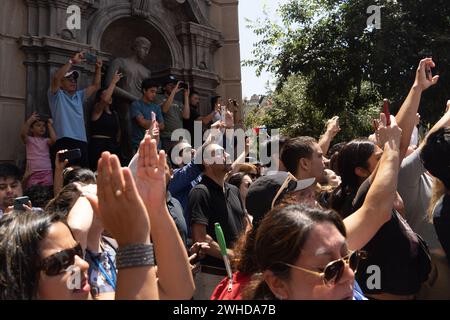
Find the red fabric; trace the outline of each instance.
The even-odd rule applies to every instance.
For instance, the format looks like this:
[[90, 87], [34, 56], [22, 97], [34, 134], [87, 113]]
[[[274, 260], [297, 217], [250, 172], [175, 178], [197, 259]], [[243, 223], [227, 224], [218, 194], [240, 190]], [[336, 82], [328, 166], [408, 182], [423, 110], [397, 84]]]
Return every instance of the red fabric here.
[[250, 282], [251, 278], [251, 274], [244, 274], [236, 271], [233, 275], [233, 283], [231, 292], [228, 292], [228, 285], [229, 281], [228, 277], [224, 278], [215, 289], [210, 299], [211, 300], [242, 300], [242, 292], [245, 286]]

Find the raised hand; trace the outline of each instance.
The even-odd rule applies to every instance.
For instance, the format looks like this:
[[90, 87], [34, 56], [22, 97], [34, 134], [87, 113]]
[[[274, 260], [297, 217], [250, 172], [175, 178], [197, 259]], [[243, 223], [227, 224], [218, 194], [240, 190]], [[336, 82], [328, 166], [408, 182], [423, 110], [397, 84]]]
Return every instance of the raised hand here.
[[96, 67], [97, 69], [101, 69], [103, 65], [103, 62], [99, 57], [96, 62]]
[[98, 163], [97, 197], [92, 194], [85, 194], [96, 214], [98, 214], [106, 230], [108, 230], [117, 241], [120, 246], [131, 244], [150, 243], [150, 223], [146, 208], [138, 192], [130, 170], [127, 168], [121, 168], [119, 159], [108, 152], [104, 152]]
[[121, 72], [120, 74], [118, 70], [117, 70], [114, 75], [112, 81], [112, 83], [117, 84], [123, 76], [123, 75]]
[[390, 126], [385, 125], [387, 123], [385, 114], [381, 112], [380, 117], [379, 126], [375, 134], [380, 147], [384, 147], [386, 143], [389, 143], [390, 147], [398, 149], [400, 147], [400, 143], [402, 134], [402, 129], [398, 125], [396, 121], [394, 116], [391, 115], [391, 122]]
[[422, 59], [419, 64], [416, 74], [415, 82], [414, 85], [419, 87], [421, 90], [425, 90], [431, 86], [436, 84], [437, 83], [439, 79], [439, 75], [437, 75], [433, 77], [431, 71], [431, 69], [435, 67], [435, 63], [433, 62], [432, 58], [425, 58], [427, 59]]
[[77, 53], [71, 58], [73, 59], [71, 59], [74, 64], [80, 64], [82, 63], [84, 58], [83, 53], [79, 52], [81, 53]]
[[338, 116], [334, 116], [334, 117], [327, 121], [327, 132], [328, 132], [334, 137], [341, 129], [339, 123], [339, 118]]
[[29, 118], [28, 117], [27, 123], [30, 125], [34, 122], [38, 120], [39, 120], [39, 116], [38, 113], [34, 112], [33, 112]]
[[166, 178], [165, 173], [166, 159], [166, 155], [164, 151], [157, 152], [156, 140], [152, 140], [150, 136], [146, 136], [140, 144], [136, 175], [136, 183], [140, 194], [150, 215], [160, 212], [161, 208], [165, 206], [166, 196]]

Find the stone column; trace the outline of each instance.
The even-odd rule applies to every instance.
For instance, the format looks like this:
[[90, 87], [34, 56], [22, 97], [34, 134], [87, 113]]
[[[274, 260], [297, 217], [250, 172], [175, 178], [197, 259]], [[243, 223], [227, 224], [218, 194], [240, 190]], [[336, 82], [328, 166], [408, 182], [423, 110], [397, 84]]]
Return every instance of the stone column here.
[[[223, 45], [218, 51], [215, 58], [215, 66], [217, 73], [221, 75], [220, 80], [220, 84], [217, 89], [217, 93], [227, 99], [235, 99], [240, 103], [242, 100], [241, 67], [239, 30], [238, 7], [239, 0], [211, 0], [211, 6], [209, 12], [209, 20], [212, 25], [223, 34]], [[242, 108], [235, 115], [235, 120], [238, 125], [242, 125]]]

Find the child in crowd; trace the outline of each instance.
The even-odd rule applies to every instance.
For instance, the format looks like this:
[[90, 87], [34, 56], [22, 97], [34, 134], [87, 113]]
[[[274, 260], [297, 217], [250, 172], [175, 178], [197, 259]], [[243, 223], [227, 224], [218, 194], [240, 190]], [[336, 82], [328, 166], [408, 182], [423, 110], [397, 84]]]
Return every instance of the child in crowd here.
[[[53, 179], [51, 162], [50, 157], [50, 147], [56, 142], [56, 134], [53, 127], [52, 119], [46, 119], [36, 113], [33, 113], [23, 126], [21, 132], [21, 138], [26, 147], [27, 166], [26, 181], [26, 188], [36, 185], [50, 186], [53, 185]], [[48, 137], [45, 137], [48, 129]]]

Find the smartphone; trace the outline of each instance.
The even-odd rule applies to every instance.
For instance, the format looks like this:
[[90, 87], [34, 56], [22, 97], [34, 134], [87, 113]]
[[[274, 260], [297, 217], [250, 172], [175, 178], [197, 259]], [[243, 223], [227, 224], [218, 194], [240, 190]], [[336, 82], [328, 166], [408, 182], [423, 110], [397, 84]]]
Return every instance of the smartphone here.
[[83, 55], [86, 60], [87, 63], [90, 64], [96, 64], [97, 60], [97, 56], [92, 54], [88, 52], [86, 53], [83, 54]]
[[221, 116], [221, 120], [225, 122], [226, 118], [226, 106], [221, 106], [221, 114], [220, 112]]
[[181, 89], [187, 90], [188, 88], [188, 87], [187, 83], [183, 82], [180, 82], [179, 87]]
[[69, 160], [68, 161], [80, 159], [82, 157], [81, 150], [79, 149], [72, 149], [74, 150], [70, 150], [64, 153], [59, 154], [59, 160], [60, 162], [64, 162], [65, 160]]
[[383, 101], [384, 103], [383, 107], [383, 111], [386, 117], [386, 125], [389, 126], [390, 126], [391, 123], [390, 118], [389, 103], [388, 99], [384, 99]]
[[25, 211], [25, 207], [24, 209], [23, 205], [28, 205], [30, 200], [28, 196], [22, 196], [24, 197], [19, 197], [14, 199], [14, 210], [21, 211]]
[[46, 114], [43, 114], [39, 113], [38, 116], [39, 120], [46, 122], [50, 119], [50, 116]]
[[156, 121], [156, 116], [155, 112], [151, 112], [151, 120], [152, 122]]

